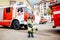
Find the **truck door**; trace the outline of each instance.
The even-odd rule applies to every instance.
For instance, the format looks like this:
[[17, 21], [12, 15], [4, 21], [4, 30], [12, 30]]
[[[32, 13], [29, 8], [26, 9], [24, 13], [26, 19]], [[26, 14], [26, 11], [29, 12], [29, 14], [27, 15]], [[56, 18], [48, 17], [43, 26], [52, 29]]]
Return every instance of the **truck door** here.
[[11, 20], [12, 18], [12, 12], [13, 8], [11, 7], [6, 7], [8, 8], [4, 8], [3, 20]]

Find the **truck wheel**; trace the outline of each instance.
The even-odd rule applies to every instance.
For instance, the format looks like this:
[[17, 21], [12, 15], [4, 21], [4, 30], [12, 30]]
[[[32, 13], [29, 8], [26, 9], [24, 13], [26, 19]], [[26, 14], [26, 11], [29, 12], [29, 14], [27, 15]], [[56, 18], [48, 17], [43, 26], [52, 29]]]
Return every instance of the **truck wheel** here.
[[56, 28], [56, 26], [53, 26], [53, 28]]
[[24, 25], [24, 27], [27, 31], [28, 28], [27, 25]]
[[16, 30], [18, 30], [20, 27], [19, 21], [18, 20], [14, 20], [12, 23], [12, 28]]
[[44, 24], [43, 22], [42, 24]]

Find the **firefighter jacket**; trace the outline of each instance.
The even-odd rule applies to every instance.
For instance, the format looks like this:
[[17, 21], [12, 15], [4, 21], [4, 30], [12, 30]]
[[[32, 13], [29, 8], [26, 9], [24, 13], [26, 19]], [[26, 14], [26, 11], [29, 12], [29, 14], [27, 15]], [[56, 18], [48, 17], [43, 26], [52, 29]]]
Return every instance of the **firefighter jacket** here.
[[28, 25], [28, 31], [33, 32], [33, 20], [32, 19], [28, 19], [27, 21]]

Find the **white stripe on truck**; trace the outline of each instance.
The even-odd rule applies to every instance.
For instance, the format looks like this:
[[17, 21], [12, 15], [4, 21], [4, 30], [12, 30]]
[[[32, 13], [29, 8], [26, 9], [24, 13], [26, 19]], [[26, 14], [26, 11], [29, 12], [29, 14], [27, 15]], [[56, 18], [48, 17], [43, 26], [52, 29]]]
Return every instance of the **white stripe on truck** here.
[[60, 11], [54, 11], [53, 14], [60, 14]]
[[2, 22], [8, 22], [13, 20], [0, 20]]

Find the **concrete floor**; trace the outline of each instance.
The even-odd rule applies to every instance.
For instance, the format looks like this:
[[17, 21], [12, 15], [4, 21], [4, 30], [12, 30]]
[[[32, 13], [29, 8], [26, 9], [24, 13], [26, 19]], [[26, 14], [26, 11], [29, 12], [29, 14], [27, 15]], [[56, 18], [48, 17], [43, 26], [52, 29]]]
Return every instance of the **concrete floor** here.
[[0, 28], [0, 40], [60, 40], [60, 27], [58, 27], [54, 29], [52, 28], [53, 24], [54, 23], [47, 23], [45, 24], [35, 25], [38, 29], [38, 31], [34, 31], [34, 38], [29, 38], [27, 37], [28, 33], [27, 35], [27, 30], [15, 30], [7, 28]]

